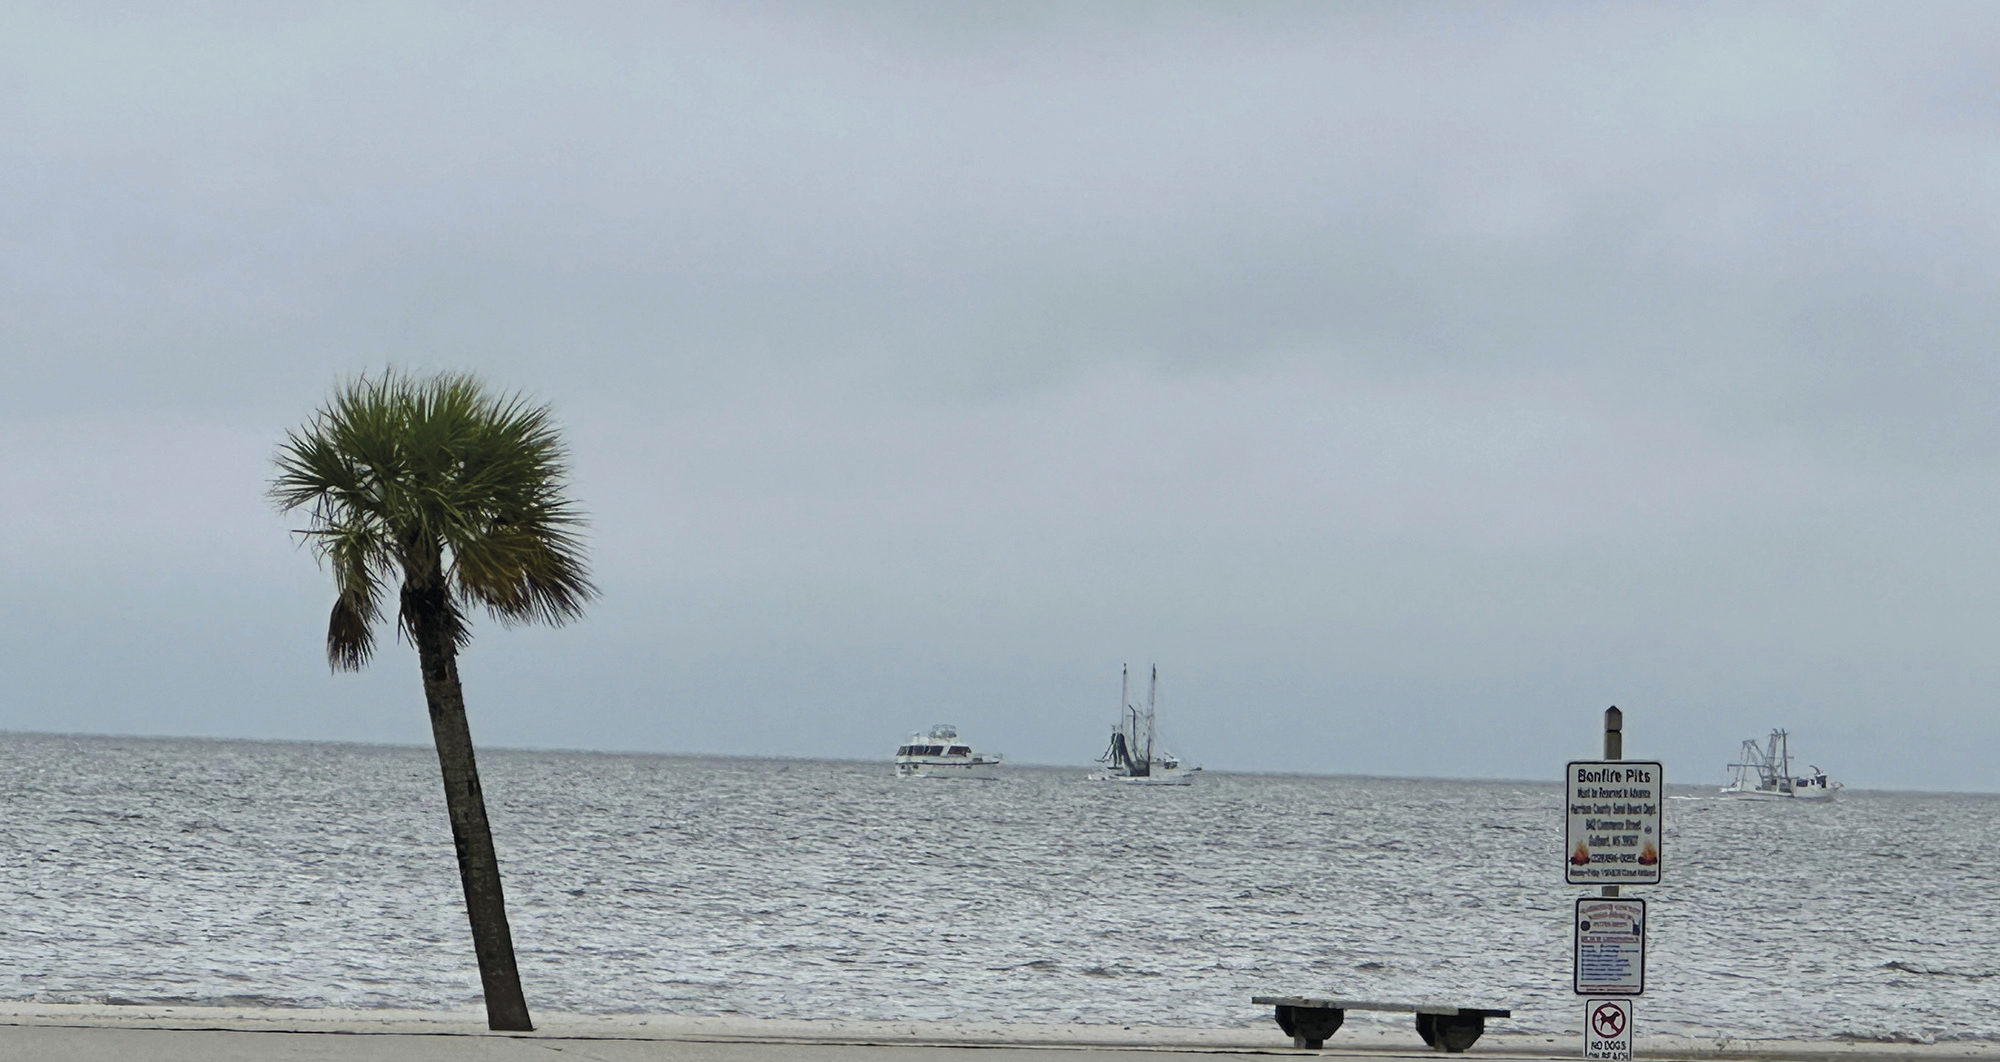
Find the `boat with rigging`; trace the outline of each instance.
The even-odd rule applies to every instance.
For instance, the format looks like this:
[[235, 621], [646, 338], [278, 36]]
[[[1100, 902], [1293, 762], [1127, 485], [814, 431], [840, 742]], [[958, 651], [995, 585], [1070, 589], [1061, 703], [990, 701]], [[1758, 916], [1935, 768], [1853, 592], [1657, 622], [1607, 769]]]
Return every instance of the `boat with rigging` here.
[[1754, 738], [1742, 742], [1737, 762], [1728, 765], [1734, 772], [1731, 781], [1720, 790], [1723, 795], [1765, 799], [1831, 800], [1843, 787], [1841, 783], [1832, 779], [1816, 765], [1809, 765], [1810, 774], [1794, 774], [1788, 744], [1788, 731], [1774, 728], [1763, 746]]
[[895, 759], [898, 778], [959, 778], [995, 781], [1002, 756], [976, 753], [969, 744], [961, 742], [955, 726], [948, 724], [938, 724], [913, 735], [897, 749]]
[[1119, 723], [1114, 726], [1109, 746], [1098, 761], [1106, 766], [1087, 775], [1090, 780], [1136, 785], [1186, 786], [1191, 784], [1203, 769], [1199, 766], [1188, 767], [1178, 757], [1167, 751], [1158, 736], [1156, 709], [1157, 693], [1157, 665], [1152, 670], [1147, 701], [1143, 710], [1130, 702], [1129, 668], [1122, 669]]

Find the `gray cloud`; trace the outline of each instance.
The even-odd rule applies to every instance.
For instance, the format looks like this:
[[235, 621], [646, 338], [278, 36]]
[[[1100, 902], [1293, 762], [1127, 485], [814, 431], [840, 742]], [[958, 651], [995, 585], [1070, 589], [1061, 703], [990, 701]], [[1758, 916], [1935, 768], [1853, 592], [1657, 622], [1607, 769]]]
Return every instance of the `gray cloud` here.
[[0, 490], [0, 583], [35, 629], [0, 643], [18, 687], [0, 726], [422, 740], [413, 679], [392, 655], [364, 679], [327, 678], [315, 654], [326, 589], [258, 496], [272, 445], [343, 377], [388, 363], [466, 367], [555, 401], [571, 429], [608, 597], [592, 620], [564, 632], [482, 632], [468, 667], [484, 737], [510, 743], [871, 755], [940, 713], [1031, 759], [1093, 755], [1118, 660], [1162, 659], [1188, 751], [1224, 767], [1542, 776], [1606, 702], [1625, 703], [1686, 778], [1712, 775], [1742, 735], [1786, 723], [1857, 784], [1995, 788], [1977, 757], [1935, 749], [1949, 734], [1993, 737], [1982, 622], [2000, 588], [1987, 557], [1994, 455], [1995, 15], [1989, 7], [1261, 6], [684, 5], [550, 15], [533, 7], [211, 8], [200, 14], [48, 6], [0, 15]]

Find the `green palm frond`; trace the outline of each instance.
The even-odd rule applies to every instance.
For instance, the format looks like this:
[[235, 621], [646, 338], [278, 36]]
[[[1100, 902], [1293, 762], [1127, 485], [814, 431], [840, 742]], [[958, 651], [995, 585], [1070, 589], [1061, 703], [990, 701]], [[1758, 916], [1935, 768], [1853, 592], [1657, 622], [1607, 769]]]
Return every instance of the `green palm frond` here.
[[338, 593], [328, 633], [329, 660], [338, 669], [359, 668], [370, 658], [384, 588], [400, 579], [399, 628], [410, 631], [414, 607], [441, 607], [460, 645], [468, 636], [460, 615], [464, 605], [480, 605], [505, 623], [562, 623], [577, 617], [596, 594], [584, 558], [582, 513], [567, 496], [568, 456], [548, 410], [518, 395], [495, 397], [470, 375], [449, 373], [420, 378], [392, 371], [350, 383], [279, 447], [270, 497], [282, 511], [305, 510], [311, 526], [302, 533], [335, 576]]
[[330, 527], [318, 540], [322, 556], [331, 564], [338, 590], [327, 637], [328, 658], [337, 670], [360, 670], [373, 655], [374, 641], [373, 626], [380, 617], [379, 599], [383, 580], [393, 575], [385, 569], [379, 533], [371, 524], [364, 522], [356, 525]]

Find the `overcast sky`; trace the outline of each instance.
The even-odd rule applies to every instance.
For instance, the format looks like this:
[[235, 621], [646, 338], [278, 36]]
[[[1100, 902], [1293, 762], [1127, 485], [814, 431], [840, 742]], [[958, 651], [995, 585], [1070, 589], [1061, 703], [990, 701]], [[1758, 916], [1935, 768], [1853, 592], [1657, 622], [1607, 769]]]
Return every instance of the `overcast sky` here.
[[427, 742], [415, 654], [392, 642], [365, 675], [330, 675], [322, 651], [331, 585], [263, 497], [276, 444], [345, 379], [386, 366], [465, 369], [553, 404], [568, 434], [603, 600], [559, 631], [481, 626], [463, 664], [476, 737], [488, 745], [883, 758], [911, 731], [940, 720], [1015, 760], [1082, 765], [1100, 752], [1116, 712], [1120, 663], [1161, 666], [1161, 714], [1178, 752], [1216, 769], [1556, 779], [1565, 759], [1591, 757], [1603, 707], [1627, 709], [1629, 754], [1666, 760], [1671, 782], [1718, 782], [1741, 740], [1784, 725], [1801, 754], [1856, 787], [2000, 790], [1995, 607], [1999, 605], [2000, 5], [1136, 4], [125, 5], [64, 3], [0, 8], [0, 730]]

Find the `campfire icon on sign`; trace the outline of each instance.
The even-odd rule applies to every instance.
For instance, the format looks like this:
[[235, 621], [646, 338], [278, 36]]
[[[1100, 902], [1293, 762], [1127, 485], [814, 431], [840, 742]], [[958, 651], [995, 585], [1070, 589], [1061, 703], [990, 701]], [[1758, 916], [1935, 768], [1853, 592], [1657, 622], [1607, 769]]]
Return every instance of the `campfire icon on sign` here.
[[1579, 866], [1584, 866], [1590, 864], [1590, 858], [1587, 846], [1580, 842], [1570, 858], [1570, 863]]

